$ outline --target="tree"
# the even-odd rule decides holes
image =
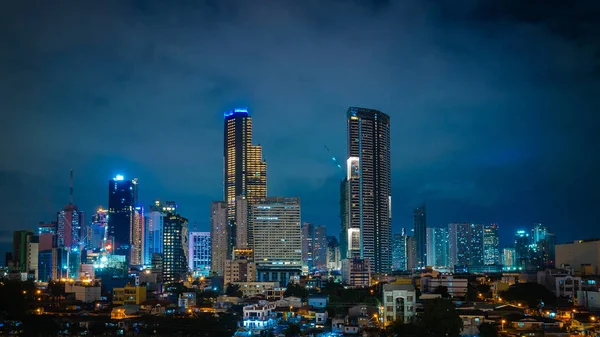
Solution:
[[[456,310],[453,302],[445,299],[436,299],[432,300],[426,300],[424,303],[424,311],[419,324],[424,332],[428,335],[435,336],[459,337],[463,327],[463,323]]]
[[[386,329],[387,335],[397,336],[410,337],[419,337],[423,336],[423,332],[421,326],[413,323],[404,323],[400,320],[396,320],[389,325]]]
[[[435,294],[439,294],[443,297],[442,298],[446,299],[450,297],[450,295],[447,287],[439,285],[436,289],[435,289],[433,293]]]
[[[298,284],[294,283],[289,283],[283,296],[286,297],[295,296],[303,299],[307,297],[308,295],[307,289]]]
[[[496,325],[495,325],[491,323],[481,323],[478,328],[480,333],[480,337],[497,337],[498,333]]]
[[[290,337],[299,336],[301,333],[301,329],[298,325],[294,324],[290,324],[285,331],[285,335],[286,337]]]
[[[556,296],[550,291],[542,285],[535,283],[518,283],[511,286],[508,290],[500,292],[499,296],[507,301],[516,302],[523,302],[531,307],[535,307],[539,305],[540,301],[544,302],[547,306],[548,304],[552,305],[558,301],[557,300]]]
[[[240,285],[236,285],[229,283],[226,288],[225,294],[228,296],[235,297],[241,297],[243,296],[243,292],[240,289]]]

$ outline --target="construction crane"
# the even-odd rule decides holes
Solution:
[[[331,155],[331,152],[329,148],[325,145],[324,146],[324,147],[328,153],[331,158],[331,159],[333,163],[338,169],[343,170],[343,168],[336,158],[336,157]]]

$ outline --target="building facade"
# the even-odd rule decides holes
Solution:
[[[383,284],[383,297],[382,301],[383,311],[383,325],[388,326],[393,322],[399,320],[404,323],[409,323],[416,314],[416,292],[412,284]]]
[[[391,172],[390,149],[390,119],[388,115],[376,110],[351,107],[347,113],[347,175],[341,190],[344,206],[342,206],[342,246],[347,250],[343,255],[347,257],[357,257],[369,259],[374,271],[386,273],[390,271],[392,262],[391,231]]]
[[[188,261],[189,268],[196,277],[203,276],[209,276],[211,265],[211,239],[210,232],[190,232],[189,235],[189,263]]]
[[[404,228],[400,234],[395,234],[393,238],[392,247],[392,271],[403,271],[407,270],[407,256],[406,252],[407,238]]]
[[[427,228],[427,235],[426,239],[427,251],[427,265],[437,268],[441,268],[449,266],[448,253],[449,248],[448,235],[448,228]]]
[[[125,180],[122,175],[118,175],[109,181],[108,186],[108,227],[107,234],[113,254],[125,256],[128,260],[132,256],[130,255],[132,243],[132,228],[134,224],[135,211],[134,207],[136,206],[138,198],[138,182],[137,178],[130,180]]]
[[[448,228],[449,244],[449,266],[458,271],[464,271],[470,266],[482,266],[484,257],[483,250],[483,224],[459,223],[451,223]]]
[[[483,241],[484,247],[484,265],[499,265],[500,263],[499,241],[498,230],[498,225],[496,224],[484,225]]]
[[[257,266],[258,281],[265,282],[277,281],[285,286],[291,276],[297,275],[301,272],[302,266],[301,212],[300,199],[293,197],[268,197],[253,205],[252,209],[254,232],[254,256]]]
[[[188,265],[188,220],[176,214],[168,213],[164,219],[163,256],[162,262],[163,264],[163,280],[165,284],[180,282],[187,279]]]
[[[413,213],[414,233],[415,246],[416,258],[416,263],[418,269],[424,267],[428,264],[427,251],[427,236],[426,213],[426,208],[425,204],[415,208]]]
[[[211,216],[210,220],[211,224],[211,229],[210,233],[211,241],[211,273],[219,276],[223,276],[225,268],[225,262],[228,257],[229,247],[229,225],[227,217],[228,204],[225,202],[212,202],[210,212]]]

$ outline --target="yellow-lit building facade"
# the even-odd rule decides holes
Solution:
[[[122,288],[113,288],[113,305],[139,305],[146,301],[146,287],[140,286],[127,285]]]

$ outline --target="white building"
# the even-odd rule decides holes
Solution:
[[[558,297],[567,297],[573,299],[577,298],[577,293],[582,290],[582,281],[581,277],[573,276],[571,270],[553,269],[545,269],[547,270],[537,272],[537,283],[544,286]]]
[[[248,329],[258,331],[266,329],[273,327],[276,323],[275,317],[273,311],[276,308],[275,305],[271,305],[266,303],[261,303],[261,304],[245,306],[243,309],[243,326]]]
[[[192,272],[195,277],[205,276],[209,276],[211,264],[211,239],[210,232],[189,232],[189,240],[188,267]]]
[[[439,274],[437,278],[429,276],[425,276],[421,278],[421,288],[424,293],[431,293],[435,292],[437,288],[441,286],[447,288],[448,292],[451,297],[462,297],[467,294],[468,282],[467,278],[457,278],[450,274]]]
[[[416,293],[413,285],[401,284],[384,284],[383,289],[383,314],[382,312],[384,326],[388,326],[392,321],[400,320],[403,322],[410,322],[413,317],[416,313],[415,312]]]
[[[89,303],[101,300],[101,287],[99,286],[88,284],[65,282],[65,293],[75,293],[75,300],[80,301],[84,303]]]

